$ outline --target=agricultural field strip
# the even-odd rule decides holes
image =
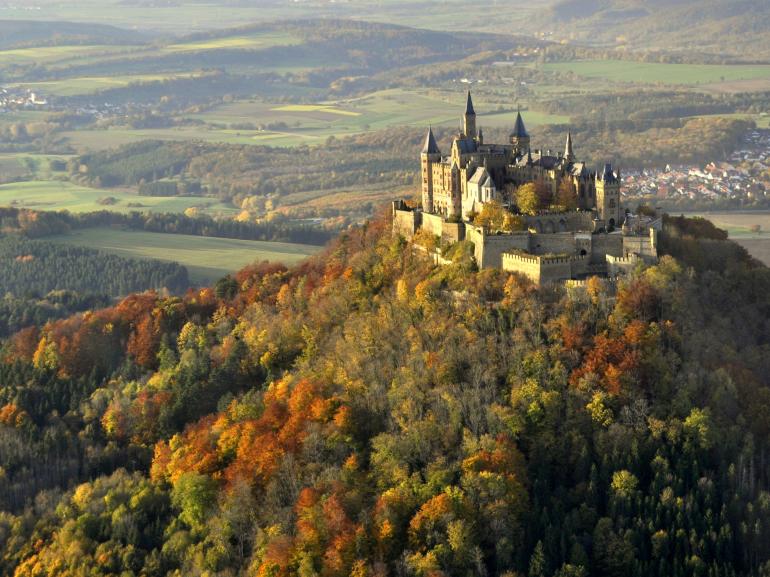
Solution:
[[[187,267],[194,282],[209,283],[226,274],[234,272],[251,263],[264,260],[293,264],[321,250],[318,246],[289,243],[242,240],[123,230],[107,228],[95,228],[76,231],[70,234],[47,237],[51,241],[94,248],[125,257],[177,262]]]
[[[721,83],[740,80],[763,79],[770,79],[770,65],[711,65],[687,64],[650,63],[616,60],[584,60],[580,61],[558,62],[543,64],[544,70],[558,72],[571,72],[582,77],[604,79],[615,82],[676,84],[681,85],[692,85],[710,83]]]

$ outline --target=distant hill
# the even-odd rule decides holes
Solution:
[[[558,33],[573,40],[620,44],[627,44],[633,48],[697,50],[741,56],[748,60],[770,56],[770,3],[765,0],[564,0],[553,5],[540,23],[544,28],[556,24]]]
[[[59,45],[106,44],[138,44],[149,41],[150,37],[146,34],[107,25],[86,23],[64,22],[0,20],[0,49],[21,48],[31,46]]]

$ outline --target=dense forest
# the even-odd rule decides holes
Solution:
[[[190,286],[187,269],[177,263],[124,258],[93,249],[40,240],[33,240],[14,235],[0,236],[0,263],[3,273],[0,279],[0,294],[9,294],[24,297],[38,298],[52,291],[67,290],[83,294],[121,296],[151,288],[168,290],[172,292],[182,292]]]
[[[83,213],[72,213],[65,211],[41,211],[11,207],[0,207],[0,225],[2,231],[17,233],[29,238],[39,238],[66,233],[79,229],[110,226],[124,227],[128,229],[174,234],[180,234],[249,240],[292,242],[308,244],[323,245],[333,237],[333,232],[315,227],[276,220],[259,223],[229,219],[216,219],[204,214],[192,216],[176,213],[131,212],[127,214],[106,210]]]
[[[70,290],[53,290],[40,297],[28,292],[21,296],[16,296],[11,293],[6,293],[0,301],[0,338],[4,338],[31,326],[41,326],[49,320],[67,317],[79,312],[101,308],[108,306],[113,299],[106,295],[97,295],[90,293],[84,295]]]
[[[478,271],[463,251],[455,251],[455,263],[437,269],[391,233],[387,217],[345,233],[322,254],[292,269],[260,263],[179,298],[136,294],[109,308],[27,329],[7,340],[0,356],[0,504],[0,572],[17,577],[109,575],[406,576],[766,575],[770,569],[770,363],[770,273],[705,220],[666,219],[659,265],[638,269],[616,285],[595,278],[578,287],[536,287],[522,277],[495,270]]]

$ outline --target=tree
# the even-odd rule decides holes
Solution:
[[[578,205],[578,200],[574,184],[570,178],[563,178],[560,183],[557,193],[556,204],[558,205],[567,211],[574,211]]]
[[[518,188],[515,194],[517,207],[522,214],[535,215],[540,208],[540,200],[534,183],[527,183]]]

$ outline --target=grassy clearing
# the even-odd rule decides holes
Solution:
[[[684,85],[707,84],[715,84],[747,80],[770,79],[770,65],[702,65],[647,63],[616,60],[587,60],[566,62],[550,63],[543,65],[544,69],[559,72],[571,72],[583,77],[602,79],[619,82],[677,84]]]
[[[100,249],[124,257],[161,260],[177,262],[187,267],[192,281],[198,284],[211,284],[223,276],[236,271],[251,263],[264,260],[294,264],[322,249],[316,246],[288,243],[252,241],[122,230],[107,228],[84,229],[73,233],[47,238],[52,241]]]
[[[302,43],[301,39],[292,35],[278,32],[265,32],[257,34],[240,36],[231,36],[220,38],[215,38],[208,40],[173,44],[163,47],[162,52],[183,52],[226,49],[261,49],[279,46],[284,46],[297,45]]]
[[[0,65],[49,64],[65,60],[70,61],[78,60],[85,57],[99,57],[114,53],[126,51],[127,47],[123,46],[97,45],[64,45],[60,46],[44,46],[5,50],[0,50]]]
[[[0,185],[0,206],[13,206],[41,210],[67,210],[74,213],[95,211],[108,209],[115,212],[143,211],[180,213],[191,207],[201,207],[201,212],[212,215],[224,215],[231,216],[238,212],[234,208],[223,204],[213,199],[198,197],[155,197],[139,196],[133,193],[113,189],[107,190],[84,187],[65,181],[32,181]],[[110,196],[116,200],[113,204],[104,204],[99,201]],[[130,206],[131,203],[140,206]]]
[[[132,75],[120,76],[77,77],[51,81],[17,83],[16,85],[33,90],[39,91],[46,95],[52,95],[65,97],[96,93],[105,90],[124,87],[141,82],[154,82],[177,78],[187,78],[199,76],[199,73],[191,72],[187,73],[159,74]]]

